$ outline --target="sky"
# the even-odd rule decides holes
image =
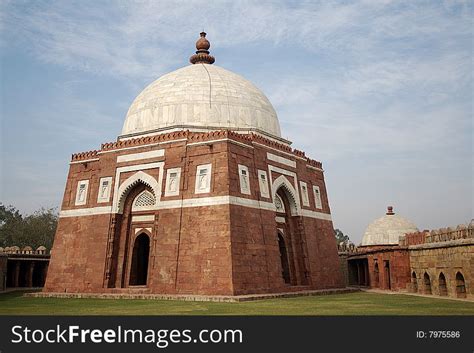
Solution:
[[[384,214],[388,205],[422,229],[434,229],[469,222],[473,216],[473,13],[473,3],[469,1],[191,1],[4,1],[0,1],[0,203],[13,205],[26,215],[42,207],[59,207],[63,195],[71,153],[99,149],[101,143],[114,141],[120,133],[128,107],[145,86],[166,73],[187,65],[200,31],[206,30],[217,64],[250,80],[266,94],[278,114],[283,137],[293,141],[293,147],[322,162],[334,226],[348,235],[355,244],[359,243],[368,224]]]

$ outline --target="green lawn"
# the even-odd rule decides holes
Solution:
[[[474,303],[413,296],[359,292],[343,294],[307,297],[286,298],[236,303],[193,302],[162,300],[142,300],[80,299],[36,298],[23,297],[21,292],[13,292],[5,294],[0,294],[0,315],[474,315]]]

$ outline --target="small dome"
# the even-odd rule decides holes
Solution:
[[[0,247],[0,253],[3,253],[4,252],[4,248],[2,247]]]
[[[409,233],[417,232],[418,230],[415,224],[398,215],[393,212],[393,208],[389,207],[386,215],[372,222],[367,228],[363,237],[361,245],[363,246],[378,245],[390,245],[399,243],[399,237]]]
[[[42,246],[40,246],[35,250],[40,251],[45,251],[46,249],[46,247]]]
[[[253,84],[239,75],[215,65],[201,64],[187,66],[167,74],[153,82],[140,93],[129,108],[122,130],[122,137],[126,137],[175,129],[189,129],[210,130],[223,129],[253,131],[261,132],[272,137],[281,138],[279,122],[275,110],[266,96]]]

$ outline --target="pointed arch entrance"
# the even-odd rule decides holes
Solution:
[[[129,286],[139,285],[146,285],[147,283],[149,258],[150,242],[149,236],[144,233],[140,233],[135,239],[132,254],[131,264]]]
[[[445,275],[441,272],[439,275],[438,281],[438,285],[439,295],[442,296],[447,296],[448,294],[447,285]]]
[[[309,285],[309,277],[308,266],[306,262],[308,258],[305,242],[302,241],[302,234],[301,230],[303,226],[301,218],[298,214],[298,206],[295,195],[295,190],[285,177],[281,176],[275,180],[273,190],[275,190],[273,196],[276,211],[275,218],[279,230],[276,235],[276,240],[278,244],[280,259],[282,277],[284,284],[297,285]]]
[[[456,275],[456,296],[459,298],[466,298],[466,288],[465,281],[464,277],[461,272],[457,272]]]
[[[418,292],[418,285],[417,280],[416,273],[414,270],[411,275],[411,278],[412,290],[415,294],[416,293]]]
[[[384,271],[385,285],[385,289],[391,290],[391,276],[390,265],[390,261],[388,260],[384,260]]]
[[[115,215],[112,221],[113,226],[110,233],[109,246],[112,250],[110,252],[110,256],[107,260],[107,270],[106,274],[107,284],[108,288],[123,288],[131,286],[144,286],[149,284],[150,275],[149,264],[153,259],[153,247],[152,237],[154,226],[155,213],[154,209],[157,197],[155,193],[156,191],[146,183],[139,180],[134,182],[132,186],[126,189],[125,193],[120,196],[122,212]]]
[[[431,285],[431,280],[429,275],[426,271],[424,274],[423,280],[424,286],[424,294],[432,294]]]

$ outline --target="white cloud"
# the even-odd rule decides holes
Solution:
[[[58,2],[4,2],[2,6],[2,50],[13,46],[28,51],[33,58],[77,72],[100,74],[131,85],[137,92],[149,81],[177,67],[185,65],[199,30],[208,31],[213,50],[236,57],[235,66],[254,54],[246,48],[260,49],[265,58],[255,57],[254,62],[265,60],[261,73],[252,72],[252,66],[243,71],[255,75],[279,113],[283,134],[311,156],[331,165],[336,174],[329,173],[335,219],[354,236],[361,235],[363,225],[381,212],[390,198],[410,212],[425,207],[438,212],[436,205],[446,201],[455,209],[445,221],[454,222],[456,213],[465,216],[465,200],[469,198],[468,173],[459,173],[458,166],[469,161],[469,148],[472,152],[472,1],[423,2],[405,1],[319,1],[299,2],[221,1],[217,2],[185,1],[178,4],[174,1]],[[100,97],[80,98],[66,91],[56,103],[61,111],[46,117],[38,112],[36,124],[43,124],[50,132],[48,136],[64,134],[89,141],[101,138],[101,131],[115,130],[117,118],[100,106]],[[448,183],[449,187],[436,194],[431,192],[439,183]],[[427,211],[419,221],[427,226],[430,218]],[[19,167],[19,176],[29,174]],[[362,198],[365,202],[362,208],[356,202]],[[381,180],[391,180],[389,188]],[[359,183],[355,190],[352,177]],[[352,170],[343,170],[347,164]]]
[[[46,3],[33,3],[29,5],[13,2],[6,5],[2,21],[9,32],[43,60],[63,65],[67,67],[140,79],[154,77],[176,63],[183,62],[182,56],[194,39],[198,30],[205,29],[211,33],[213,44],[220,48],[230,47],[234,49],[252,42],[272,42],[277,46],[283,48],[288,45],[298,45],[315,52],[334,51],[343,53],[356,62],[370,58],[389,55],[393,47],[410,49],[410,43],[418,43],[442,37],[449,38],[458,35],[469,35],[470,22],[469,11],[465,10],[456,15],[441,5],[406,2],[357,2],[347,4],[343,2],[316,2],[298,3],[293,6],[280,2],[244,1],[240,2],[224,1],[214,3],[191,1],[179,4],[169,1],[139,1],[102,3],[53,1]],[[396,38],[408,39],[407,43],[387,42]],[[388,52],[384,53],[378,50],[385,46]]]

